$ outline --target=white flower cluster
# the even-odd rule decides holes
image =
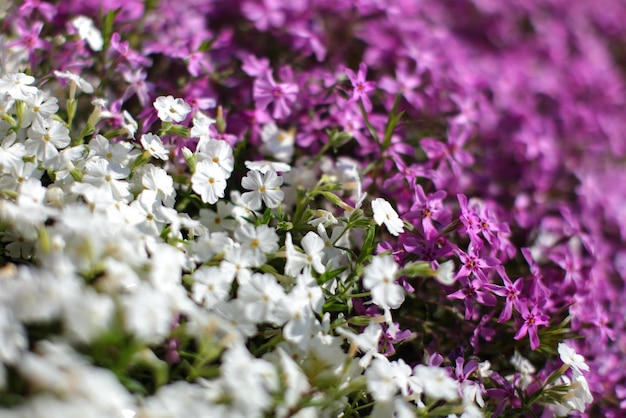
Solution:
[[[295,193],[282,191],[283,174],[292,170],[287,164],[251,162],[242,183],[245,193],[232,192],[229,200],[223,199],[234,164],[232,146],[209,135],[212,119],[197,113],[190,134],[200,140],[194,153],[187,153],[194,165],[190,183],[176,183],[170,172],[170,152],[159,136],[151,132],[140,136],[141,147],[128,141],[113,142],[98,134],[84,144],[73,136],[71,123],[62,120],[56,99],[33,86],[34,78],[17,72],[0,78],[0,106],[4,114],[0,124],[0,219],[5,256],[20,263],[6,265],[0,273],[0,388],[7,388],[10,373],[23,381],[34,395],[12,409],[2,410],[2,417],[80,416],[85,417],[258,417],[266,415],[308,417],[336,414],[346,407],[346,399],[332,394],[365,386],[377,403],[374,412],[380,416],[394,410],[399,414],[424,405],[426,399],[456,402],[464,393],[445,368],[391,362],[378,352],[382,331],[381,325],[370,324],[362,334],[331,327],[330,316],[322,310],[326,298],[350,272],[346,248],[350,246],[348,225],[321,208],[309,223],[313,228],[298,242],[287,232],[283,244],[274,226],[255,222],[263,205],[275,211],[286,198],[296,199]],[[403,287],[395,283],[398,267],[390,256],[376,256],[366,269],[364,286],[371,291],[373,302],[386,311],[387,321],[391,326],[391,311],[404,301]],[[167,364],[154,353],[179,339],[191,341],[196,350],[188,379],[167,383]],[[90,349],[113,335],[133,342],[125,363],[99,367],[91,362]],[[144,366],[153,371],[160,386],[153,396],[135,397],[127,390],[133,383],[118,377],[125,369]],[[154,105],[163,123],[181,122],[191,111],[181,99],[159,98]],[[248,338],[274,333],[281,341],[260,359],[252,355],[247,345]],[[176,209],[179,195],[192,193],[213,207],[200,209],[197,220]],[[392,233],[403,232],[390,207],[383,206],[384,220]],[[344,347],[345,337],[367,354],[359,362]],[[347,271],[320,285],[315,279],[337,267]],[[331,382],[334,391],[316,389],[322,382]],[[41,337],[33,331],[42,328],[57,329]],[[270,262],[285,258],[282,273]],[[298,176],[290,176],[289,187],[295,188]]]
[[[583,374],[584,371],[589,372],[589,367],[585,361],[584,357],[576,353],[574,349],[565,343],[559,343],[558,348],[559,356],[565,367],[572,370],[572,376],[569,377],[565,375],[561,376],[559,383],[565,386],[568,389],[564,396],[564,400],[562,404],[554,407],[556,416],[567,416],[573,411],[585,412],[587,405],[593,401],[593,397],[591,393],[586,379]]]

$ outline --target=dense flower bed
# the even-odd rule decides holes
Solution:
[[[625,329],[626,227],[625,105],[626,7],[621,0],[590,1],[392,0],[193,0],[27,1],[5,3],[0,42],[0,225],[2,256],[0,275],[0,417],[345,417],[619,416],[626,405]]]

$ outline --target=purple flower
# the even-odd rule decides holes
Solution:
[[[482,291],[482,282],[478,279],[469,280],[471,279],[465,276],[459,278],[462,288],[447,296],[448,299],[456,299],[463,300],[465,304],[465,320],[472,318],[474,311],[474,300],[484,305],[493,306],[496,304],[496,299],[492,294]]]
[[[485,272],[486,271],[500,264],[499,260],[493,257],[488,256],[482,257],[479,253],[479,248],[470,245],[467,254],[461,250],[456,250],[460,260],[463,264],[455,278],[475,276],[485,283],[487,282],[487,278]]]
[[[495,294],[505,298],[505,306],[498,319],[500,323],[508,321],[512,315],[513,308],[516,308],[519,312],[520,306],[520,295],[523,289],[523,278],[518,278],[513,284],[502,266],[497,266],[496,270],[504,282],[504,286],[500,286],[493,284],[486,284],[485,288],[492,291]]]
[[[34,11],[38,11],[45,19],[46,21],[50,21],[53,19],[57,12],[56,8],[51,4],[44,2],[40,0],[25,0],[23,4],[19,7],[19,13],[23,16],[27,17],[32,15]]]
[[[273,103],[273,108],[272,117],[276,119],[281,119],[291,115],[291,105],[296,101],[299,90],[298,86],[294,83],[276,83],[271,72],[268,71],[255,80],[253,88],[253,96],[256,103],[257,110],[265,110],[269,105]]]
[[[527,303],[521,304],[521,313],[523,321],[522,324],[514,337],[515,340],[519,340],[528,334],[530,341],[532,351],[539,347],[540,343],[538,332],[538,326],[543,325],[547,325],[549,322],[549,316],[540,311],[539,305],[535,304],[530,309]]]
[[[353,89],[353,94],[349,101],[356,101],[361,99],[365,110],[368,113],[372,111],[372,104],[366,93],[375,89],[376,84],[371,81],[366,81],[367,67],[365,63],[361,63],[357,74],[355,75],[354,71],[348,68],[344,70],[352,85]]]
[[[410,218],[415,217],[421,221],[421,225],[426,234],[430,234],[435,227],[433,221],[437,222],[438,225],[447,225],[450,221],[451,215],[449,211],[443,207],[442,201],[447,196],[445,191],[439,190],[432,194],[426,195],[421,185],[417,184],[414,190],[415,194],[415,198],[410,211],[404,216]]]

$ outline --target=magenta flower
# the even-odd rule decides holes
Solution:
[[[459,281],[462,286],[462,288],[451,294],[447,295],[447,299],[456,299],[463,300],[465,305],[465,320],[472,318],[474,311],[474,301],[476,301],[483,305],[492,306],[496,305],[496,299],[492,294],[484,292],[482,289],[482,282],[478,279],[471,280],[467,277],[460,277]]]
[[[268,71],[255,80],[253,88],[253,96],[256,103],[257,110],[265,110],[269,105],[273,103],[273,108],[272,117],[276,119],[283,119],[291,114],[291,106],[296,100],[299,89],[295,83],[276,83],[271,72]]]
[[[352,85],[353,89],[353,94],[349,101],[356,101],[361,99],[365,110],[368,113],[372,111],[372,104],[366,93],[375,89],[376,84],[371,81],[366,81],[367,67],[364,63],[360,63],[358,74],[355,75],[354,71],[348,68],[344,70]]]
[[[28,17],[32,16],[35,11],[37,11],[43,16],[46,21],[50,21],[53,19],[57,12],[56,8],[51,4],[44,2],[40,0],[27,0],[19,7],[19,12],[21,16]]]
[[[520,309],[520,297],[523,287],[523,278],[518,278],[513,284],[502,266],[497,266],[496,270],[504,282],[504,286],[500,286],[493,284],[486,284],[485,288],[492,291],[495,294],[505,298],[505,306],[500,315],[497,321],[500,323],[508,321],[512,315],[513,308]]]
[[[414,190],[414,200],[410,211],[404,216],[409,217],[414,217],[421,222],[422,227],[426,234],[430,234],[435,228],[434,220],[438,226],[449,224],[451,216],[449,211],[444,208],[442,202],[446,195],[445,191],[439,190],[432,194],[426,195],[421,185],[417,184]]]
[[[523,322],[520,328],[514,337],[515,340],[519,340],[528,334],[530,341],[532,351],[539,347],[540,343],[538,332],[538,326],[543,325],[547,325],[549,322],[549,317],[539,310],[539,305],[534,305],[531,309],[525,304],[521,306],[521,311]]]
[[[499,260],[494,257],[486,256],[482,257],[479,252],[480,248],[470,245],[467,254],[461,250],[456,251],[462,264],[455,278],[457,279],[461,277],[469,277],[471,276],[479,278],[482,282],[487,283],[487,278],[485,272],[500,264]]]

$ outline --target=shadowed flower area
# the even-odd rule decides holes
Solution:
[[[623,0],[310,0],[8,0],[0,9],[0,417],[315,417],[319,416],[430,417],[622,417],[626,404],[626,16]]]

